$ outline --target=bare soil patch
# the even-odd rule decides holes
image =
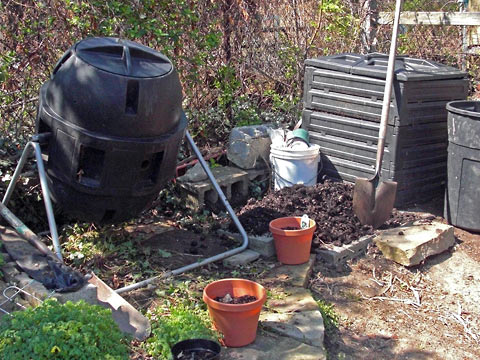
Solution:
[[[327,180],[323,183],[308,187],[297,185],[269,193],[261,200],[251,199],[238,213],[239,219],[248,233],[261,235],[269,232],[269,222],[279,217],[292,216],[301,216],[305,213],[317,223],[317,228],[314,234],[312,245],[313,249],[320,248],[326,244],[332,244],[336,246],[341,246],[373,233],[372,226],[362,225],[353,212],[353,185],[341,182],[335,182]],[[390,218],[382,228],[395,227],[415,219],[415,215],[399,212],[395,209]]]
[[[311,281],[311,288],[316,295],[334,304],[335,308],[341,319],[339,329],[327,335],[325,342],[331,359],[480,359],[480,353],[480,264],[479,260],[480,236],[456,229],[457,244],[451,250],[427,259],[423,264],[409,269],[387,260],[372,247],[365,257],[349,263],[342,269],[332,269],[320,263],[316,264],[315,274]]]

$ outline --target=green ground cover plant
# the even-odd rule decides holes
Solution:
[[[192,304],[190,306],[182,304],[177,305],[173,305],[168,309],[159,307],[149,314],[152,325],[152,334],[146,342],[145,347],[149,355],[151,355],[160,360],[167,360],[172,359],[171,348],[177,342],[188,339],[200,338],[214,340],[218,339],[218,335],[212,330],[207,311]]]
[[[128,359],[128,349],[127,342],[112,318],[110,311],[99,306],[88,304],[82,301],[76,303],[68,302],[61,304],[54,299],[48,299],[36,308],[29,308],[23,311],[14,312],[11,317],[4,316],[0,325],[0,353],[2,359],[7,360],[33,359],[37,360],[50,359],[89,360],[94,359],[117,360]]]

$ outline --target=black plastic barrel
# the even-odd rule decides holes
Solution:
[[[448,177],[445,200],[445,217],[450,224],[472,231],[480,231],[480,101],[454,101],[447,104],[448,116]]]
[[[178,76],[171,61],[161,53],[132,41],[103,37],[83,39],[66,51],[55,67],[50,80],[42,86],[36,124],[36,133],[51,133],[48,145],[42,147],[46,160],[47,175],[53,199],[62,211],[78,219],[97,222],[120,222],[133,217],[143,210],[157,196],[159,191],[174,175],[179,147],[184,136],[187,122],[182,110],[182,90]]]

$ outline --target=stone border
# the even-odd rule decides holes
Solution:
[[[358,257],[362,255],[366,252],[368,245],[372,242],[375,235],[367,235],[347,245],[344,245],[340,247],[329,244],[326,245],[327,249],[317,249],[317,259],[325,262],[330,265],[336,266],[346,262],[347,261]]]
[[[347,245],[344,245],[340,247],[329,244],[325,245],[326,249],[320,249],[316,250],[316,258],[325,262],[329,265],[336,266],[345,262],[351,259],[357,258],[365,253],[369,244],[373,241],[375,234],[371,234],[363,237]],[[249,241],[248,248],[255,251],[265,258],[271,258],[276,256],[273,237],[267,234],[258,236],[248,235]],[[239,241],[243,240],[239,234],[230,232],[225,230],[219,230],[217,233],[233,237]]]

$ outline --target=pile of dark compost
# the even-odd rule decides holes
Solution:
[[[258,299],[254,296],[250,295],[244,295],[239,297],[231,296],[228,292],[225,296],[221,297],[216,297],[215,300],[216,301],[228,304],[244,304],[256,301]]]
[[[327,180],[323,183],[310,186],[297,185],[269,193],[261,200],[251,199],[237,214],[241,223],[247,232],[256,235],[262,235],[269,232],[269,222],[279,217],[294,216],[301,216],[306,214],[316,222],[317,228],[314,234],[312,245],[313,249],[319,248],[326,244],[332,244],[338,246],[350,243],[366,235],[374,234],[371,226],[361,224],[359,220],[354,214],[352,202],[353,196],[353,185],[346,183]],[[396,227],[415,219],[415,215],[398,212],[394,209],[390,218],[381,228]]]

